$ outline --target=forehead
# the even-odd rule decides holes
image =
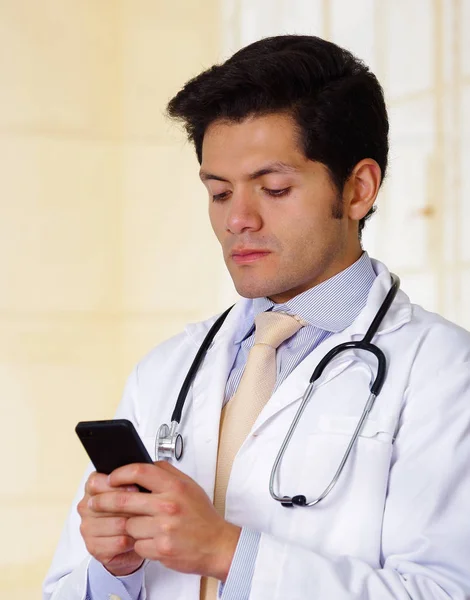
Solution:
[[[295,122],[288,114],[272,114],[268,115],[249,117],[240,122],[236,122],[219,119],[211,124],[205,132],[202,149],[202,170],[215,170],[219,166],[224,169],[229,167],[244,170],[251,170],[262,163],[271,162],[285,162],[297,167],[307,161],[300,146],[298,132]]]

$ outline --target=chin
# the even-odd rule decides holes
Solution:
[[[248,299],[252,299],[262,297],[269,297],[278,294],[283,292],[279,290],[272,285],[267,284],[267,282],[258,282],[244,283],[234,281],[235,288],[237,292],[240,296]]]

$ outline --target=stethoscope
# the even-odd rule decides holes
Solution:
[[[281,503],[283,507],[304,506],[313,506],[321,502],[334,488],[345,466],[365,422],[383,385],[386,372],[386,361],[384,353],[375,345],[371,343],[383,319],[387,313],[399,289],[400,281],[396,275],[391,274],[392,285],[370,326],[362,340],[342,343],[331,349],[317,365],[310,379],[299,407],[279,451],[272,468],[269,485],[269,490],[272,498]],[[323,492],[315,499],[308,501],[304,495],[286,496],[281,496],[275,493],[274,484],[281,462],[295,430],[304,411],[313,394],[315,382],[320,378],[327,365],[338,355],[343,352],[351,349],[364,350],[372,353],[378,361],[377,373],[370,386],[370,393],[360,418],[346,450],[332,479]],[[183,454],[184,445],[182,436],[177,431],[181,418],[183,407],[190,387],[203,360],[214,338],[231,310],[233,305],[219,317],[212,326],[201,345],[182,385],[171,419],[171,426],[164,424],[158,430],[156,440],[156,450],[157,460],[172,459],[180,460]]]

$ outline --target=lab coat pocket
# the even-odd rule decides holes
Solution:
[[[326,435],[344,435],[352,437],[360,420],[359,416],[342,415],[332,414],[323,414],[319,416],[317,424],[311,437],[321,434]],[[373,439],[387,443],[391,441],[395,418],[394,416],[383,416],[380,420],[376,419],[367,418],[359,434],[358,438],[364,438]]]
[[[380,555],[380,535],[388,478],[393,436],[393,419],[376,420],[368,419],[363,428],[335,485],[329,494],[315,506],[291,509],[293,513],[288,536],[315,550],[335,554],[351,554],[375,564]],[[307,436],[300,468],[293,474],[292,489],[286,489],[285,494],[304,494],[309,502],[321,496],[336,475],[359,420],[358,416],[331,414],[321,414],[318,419],[311,434]]]

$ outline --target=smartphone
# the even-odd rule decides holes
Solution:
[[[78,423],[75,430],[97,472],[109,474],[114,470],[125,465],[135,463],[145,463],[154,464],[135,428],[131,421],[125,419],[114,419],[116,420],[84,421]],[[147,489],[137,486],[141,491],[148,492]]]

